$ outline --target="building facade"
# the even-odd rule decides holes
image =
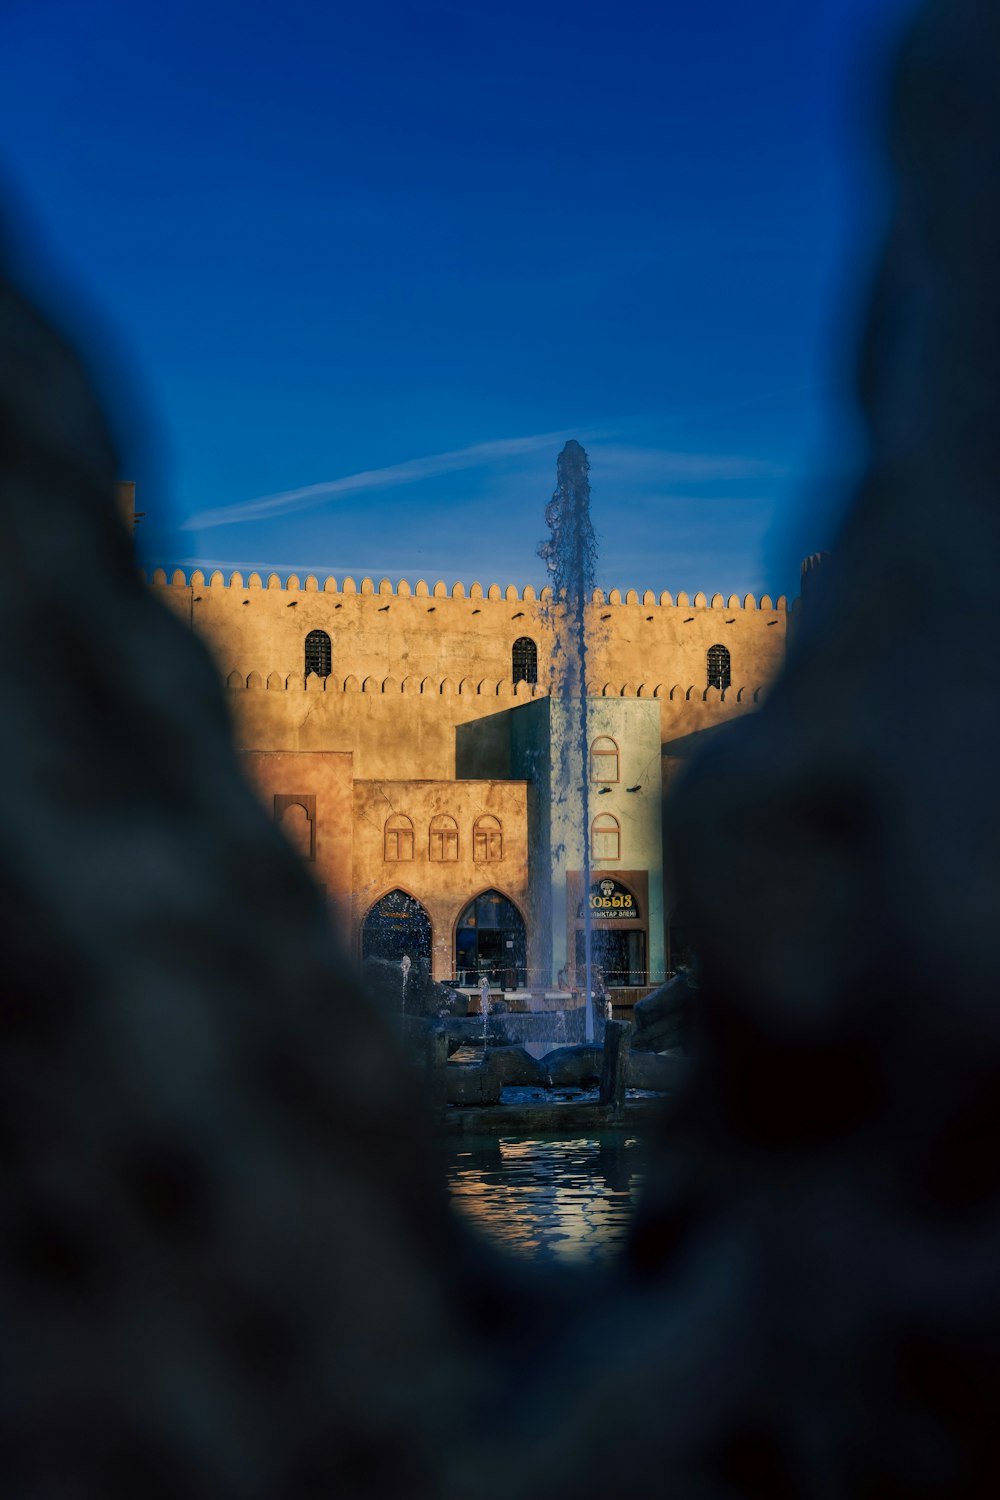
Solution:
[[[356,956],[426,957],[436,978],[543,988],[578,980],[587,901],[592,921],[595,955],[610,985],[658,983],[671,966],[671,893],[663,880],[661,797],[692,746],[714,726],[753,709],[782,663],[790,614],[785,599],[595,591],[588,609],[586,827],[580,813],[584,795],[560,800],[552,775],[567,733],[567,706],[550,696],[550,673],[560,609],[547,590],[363,580],[193,573],[153,573],[151,588],[206,644],[229,691],[236,739],[258,793],[326,891],[344,939]]]

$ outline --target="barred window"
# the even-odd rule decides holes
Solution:
[[[599,814],[593,820],[591,827],[591,860],[618,860],[621,856],[621,835],[618,820],[611,814]]]
[[[327,678],[331,674],[332,656],[330,636],[323,630],[313,630],[308,633],[305,640],[305,653],[304,676],[314,673],[321,678]]]
[[[537,661],[537,645],[530,637],[520,637],[514,643],[512,649],[512,676],[514,684],[523,681],[533,685],[538,681]]]
[[[429,859],[440,861],[452,861],[458,859],[459,847],[458,823],[451,816],[442,814],[432,817],[429,832]]]
[[[707,651],[707,670],[708,686],[723,690],[729,687],[731,682],[731,663],[729,650],[723,644],[714,644]]]
[[[595,782],[618,783],[620,774],[619,767],[619,748],[611,737],[601,736],[592,741],[590,753],[590,779]]]
[[[412,860],[414,856],[414,835],[412,821],[404,815],[392,814],[386,821],[384,828],[384,860],[389,861],[399,861]]]
[[[482,815],[474,822],[473,845],[474,860],[478,862],[490,862],[503,860],[503,841],[502,826],[499,820],[491,815]]]

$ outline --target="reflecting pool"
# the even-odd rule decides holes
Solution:
[[[640,1146],[636,1138],[620,1133],[576,1138],[464,1137],[449,1144],[446,1159],[447,1182],[456,1208],[484,1234],[504,1248],[539,1261],[584,1265],[608,1259],[623,1243],[630,1226],[642,1178]]]

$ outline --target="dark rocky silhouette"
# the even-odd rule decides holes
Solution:
[[[1000,1491],[996,1411],[1000,1365],[1000,960],[994,935],[1000,890],[1000,659],[991,644],[1000,544],[1000,11],[982,0],[948,0],[926,10],[905,47],[892,110],[896,198],[869,319],[862,387],[872,458],[854,508],[812,591],[786,674],[761,712],[714,739],[674,800],[673,857],[702,969],[689,1082],[648,1153],[646,1194],[626,1256],[602,1278],[535,1282],[472,1241],[450,1218],[416,1094],[392,1027],[356,989],[311,885],[239,778],[214,675],[201,648],[145,594],[114,507],[115,457],[77,359],[8,285],[0,293],[0,617],[2,621],[0,1131],[2,1158],[0,1485],[6,1500],[318,1496],[530,1500],[667,1493],[679,1500],[991,1497]]]
[[[439,1394],[451,1390],[457,1368],[475,1390],[474,1329],[490,1303],[478,1276],[473,1300],[465,1296],[466,1262],[421,1125],[422,1103],[390,1023],[362,998],[328,931],[320,897],[238,773],[216,675],[198,641],[155,604],[141,582],[113,499],[117,464],[100,412],[75,355],[8,283],[0,287],[0,623],[3,635],[0,828],[2,1259],[3,1380],[0,1384],[0,1489],[6,1497],[424,1494],[438,1486],[452,1420]]]
[[[690,1041],[697,1007],[698,991],[696,976],[690,970],[681,970],[664,984],[636,1003],[633,1014],[634,1027],[631,1042],[632,1049],[639,1052],[657,1052],[686,1046]]]
[[[428,959],[414,960],[405,978],[400,964],[389,960],[370,957],[363,961],[361,968],[362,983],[370,996],[375,999],[390,1022],[404,1014],[409,1017],[432,1018],[454,1017],[463,1018],[468,1015],[468,998],[459,992],[432,979]]]

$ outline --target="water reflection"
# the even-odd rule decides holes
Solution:
[[[635,1137],[617,1134],[579,1138],[464,1138],[449,1148],[446,1164],[448,1185],[456,1208],[499,1245],[541,1261],[584,1264],[605,1260],[622,1244],[630,1225],[642,1177],[639,1144]]]

